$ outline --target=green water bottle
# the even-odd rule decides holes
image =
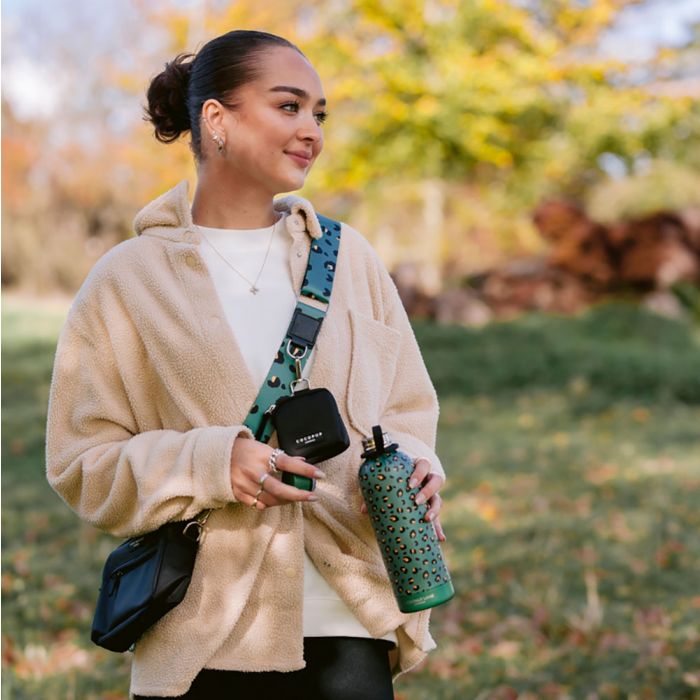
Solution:
[[[454,589],[442,553],[433,523],[423,520],[429,508],[427,503],[416,505],[414,499],[421,489],[420,484],[411,489],[408,483],[414,468],[413,460],[393,443],[387,433],[383,433],[380,426],[373,426],[373,436],[363,440],[363,462],[359,471],[359,482],[368,511],[400,610],[405,613],[417,612],[449,601],[454,595]]]

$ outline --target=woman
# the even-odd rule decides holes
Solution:
[[[213,508],[186,598],[139,639],[134,651],[131,690],[138,697],[229,698],[242,691],[281,692],[288,697],[348,699],[393,698],[392,679],[420,663],[435,645],[428,630],[429,611],[405,615],[397,608],[358,486],[361,442],[378,422],[415,459],[414,478],[441,540],[445,539],[438,521],[444,472],[434,449],[439,404],[392,279],[365,239],[343,223],[332,300],[304,373],[312,387],[326,387],[334,394],[351,441],[349,450],[316,466],[274,450],[277,441],[259,442],[243,424],[290,322],[313,239],[321,234],[312,204],[294,195],[272,201],[276,194],[299,189],[322,149],[325,100],[319,76],[304,55],[288,41],[264,32],[232,31],[207,43],[196,56],[179,54],[149,86],[147,112],[159,140],[168,143],[189,129],[199,177],[191,206],[186,179],[146,206],[134,219],[135,237],[116,246],[98,261],[79,291],[59,340],[50,397],[47,436],[47,471],[50,484],[83,519],[118,536],[133,536]],[[312,493],[283,483],[278,476],[284,471],[321,480]]]

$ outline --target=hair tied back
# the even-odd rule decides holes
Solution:
[[[144,119],[153,123],[156,140],[165,143],[170,143],[176,140],[183,132],[191,129],[188,105],[188,92],[191,69],[195,54],[185,52],[179,54],[171,61],[166,63],[163,71],[153,79],[147,92],[148,105]]]

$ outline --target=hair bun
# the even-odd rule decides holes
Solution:
[[[195,54],[189,53],[180,53],[173,60],[165,64],[165,69],[152,80],[147,92],[148,105],[145,111],[144,120],[151,122],[154,126],[155,138],[164,143],[170,143],[176,140],[182,132],[192,129],[188,107],[188,90],[192,60]]]

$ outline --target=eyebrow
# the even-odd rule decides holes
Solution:
[[[309,99],[309,94],[303,89],[291,86],[275,86],[268,91],[273,92],[288,92],[294,94],[303,99]],[[320,98],[317,103],[322,106],[325,106],[327,102],[325,98]]]

